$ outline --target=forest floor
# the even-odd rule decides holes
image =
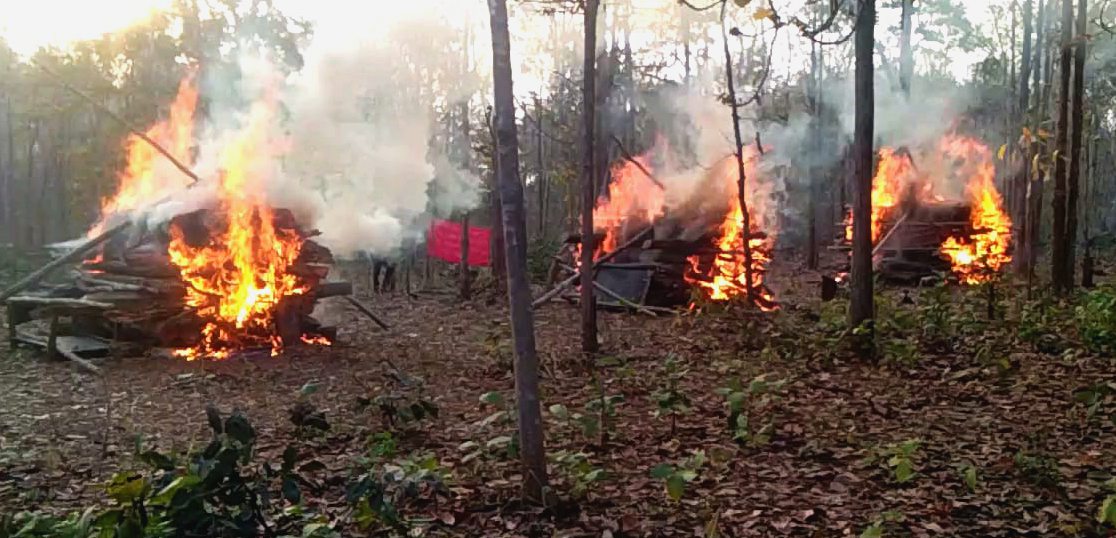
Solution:
[[[0,513],[22,510],[72,511],[105,502],[104,484],[118,469],[140,467],[133,454],[137,444],[169,451],[197,449],[211,437],[204,407],[242,410],[258,431],[257,453],[274,461],[289,443],[318,464],[309,472],[303,500],[307,508],[346,517],[345,484],[370,461],[435,458],[449,488],[436,502],[419,498],[400,507],[417,535],[444,536],[1004,536],[1105,535],[1096,519],[1116,457],[1114,359],[1080,351],[1053,321],[1036,346],[1019,337],[1022,301],[1001,290],[1004,321],[985,321],[982,290],[944,289],[946,300],[916,293],[916,305],[899,305],[900,289],[880,292],[895,319],[914,318],[912,327],[892,328],[880,361],[862,361],[841,350],[840,300],[824,306],[815,299],[816,276],[786,266],[781,311],[767,314],[729,308],[658,318],[626,313],[601,313],[603,355],[593,363],[581,358],[576,308],[559,300],[539,309],[536,317],[547,450],[562,457],[549,467],[558,501],[546,509],[518,504],[518,463],[503,450],[514,426],[494,415],[500,404],[492,392],[514,396],[507,310],[479,299],[464,305],[449,294],[425,294],[411,301],[398,294],[365,298],[393,327],[383,332],[357,313],[337,306],[342,335],[332,348],[299,348],[273,359],[191,362],[143,357],[106,359],[103,378],[23,350],[0,349]],[[391,424],[366,399],[402,390],[435,403],[438,418]],[[329,420],[329,431],[311,434],[292,425],[290,410],[300,401],[309,402]],[[728,428],[728,398],[717,390],[731,385],[739,378],[745,427]],[[603,394],[615,411],[598,433],[583,431]],[[676,502],[651,470],[662,464],[674,465]],[[1081,393],[1097,395],[1091,412]],[[950,308],[936,319],[932,303]],[[319,390],[299,396],[309,383]],[[666,407],[677,415],[655,416]]]

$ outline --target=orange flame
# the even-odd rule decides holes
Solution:
[[[177,355],[191,360],[202,357],[224,358],[233,350],[253,346],[270,346],[274,356],[282,349],[282,343],[276,334],[275,317],[280,302],[286,297],[305,293],[309,287],[288,270],[299,255],[303,240],[296,232],[275,227],[273,213],[263,194],[263,178],[256,167],[266,148],[273,147],[266,133],[274,112],[274,102],[258,102],[252,107],[249,125],[223,149],[220,157],[221,167],[217,195],[219,201],[217,214],[224,219],[222,231],[211,230],[207,244],[196,248],[188,244],[182,229],[172,225],[169,252],[172,263],[178,267],[182,278],[188,285],[186,301],[206,323],[202,331],[202,340],[196,347],[176,351]]]
[[[650,172],[652,168],[649,156],[641,156],[633,158],[639,165],[625,160],[614,165],[611,170],[612,180],[608,187],[608,196],[598,200],[593,212],[594,228],[599,232],[604,231],[604,237],[595,250],[595,257],[614,250],[618,247],[628,233],[640,231],[664,214],[666,198],[663,188],[656,184],[640,166]]]
[[[743,250],[743,240],[745,235],[744,216],[738,193],[738,170],[735,157],[731,156],[722,160],[713,172],[717,174],[723,194],[729,201],[725,218],[719,228],[720,237],[716,241],[717,252],[709,264],[704,264],[700,254],[689,257],[690,268],[685,277],[687,281],[698,287],[706,298],[715,301],[726,301],[736,297],[747,295],[747,259]],[[766,267],[770,260],[770,242],[766,235],[760,233],[762,224],[757,217],[763,208],[759,207],[761,198],[753,195],[761,179],[757,172],[757,164],[760,157],[758,149],[754,146],[745,146],[743,155],[748,203],[750,232],[747,237],[751,260],[752,286],[757,306],[764,310],[777,309],[774,296],[763,286]]]
[[[959,172],[969,178],[966,191],[971,201],[971,213],[970,222],[974,232],[967,238],[950,237],[941,245],[941,251],[951,262],[953,271],[961,282],[971,284],[987,281],[1012,259],[1008,252],[1011,240],[1011,219],[1003,212],[1001,196],[994,184],[995,168],[991,152],[987,146],[972,138],[953,135],[943,139],[940,145],[941,152],[961,166]]]
[[[132,210],[157,200],[159,196],[187,186],[192,180],[175,168],[170,162],[147,142],[133,134],[126,138],[127,166],[119,175],[119,182],[116,193],[110,197],[102,200],[101,219],[87,234],[91,237],[97,235],[102,231],[106,219],[111,215]],[[191,72],[180,82],[177,95],[171,107],[167,118],[154,124],[145,132],[146,136],[157,142],[182,163],[191,164],[194,127],[194,115],[198,99],[198,92]]]
[[[871,203],[872,212],[871,219],[871,236],[874,244],[882,234],[884,222],[892,217],[900,202],[903,188],[915,180],[915,170],[910,156],[905,152],[898,151],[889,147],[882,147],[879,152],[879,160],[872,184]],[[850,211],[845,222],[845,232],[846,240],[851,241],[853,233],[853,218]]]

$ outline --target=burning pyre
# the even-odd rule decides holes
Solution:
[[[181,307],[188,320],[180,325],[195,328],[190,344],[176,348],[173,355],[189,359],[224,358],[238,351],[266,349],[274,356],[293,340],[328,345],[330,340],[322,334],[305,333],[296,318],[293,336],[281,317],[308,316],[313,302],[313,289],[325,275],[325,269],[307,270],[311,263],[329,258],[294,221],[289,212],[271,208],[266,198],[265,172],[260,170],[259,158],[272,159],[283,147],[268,135],[278,103],[267,97],[252,104],[246,125],[220,148],[216,178],[202,178],[214,183],[213,194],[206,208],[171,218],[161,242],[171,269],[181,284]],[[103,221],[94,227],[94,234],[111,218],[156,205],[190,185],[190,179],[175,169],[144,141],[132,135],[126,142],[128,162],[120,177],[117,193],[102,204]],[[180,162],[193,166],[195,109],[199,98],[191,76],[182,81],[168,116],[147,130],[146,135],[170,151]],[[102,253],[87,262],[87,267],[96,268],[105,259]],[[311,256],[302,256],[306,246],[313,246]]]
[[[756,305],[765,310],[778,308],[774,296],[763,282],[775,234],[763,231],[767,200],[759,194],[763,180],[759,173],[760,151],[754,146],[745,146],[743,154],[750,230],[747,234],[749,251],[747,256],[743,246],[745,221],[738,193],[738,169],[735,156],[727,156],[716,163],[689,192],[672,188],[672,180],[663,185],[649,176],[658,170],[671,168],[670,162],[657,167],[654,160],[670,160],[670,150],[661,138],[647,154],[618,162],[611,169],[611,179],[605,196],[600,197],[594,211],[594,225],[600,238],[594,256],[599,258],[617,248],[623,241],[650,226],[655,228],[654,239],[646,244],[653,249],[670,248],[686,255],[679,275],[688,287],[707,301],[725,301],[748,296],[747,271],[749,255],[751,260],[752,296]]]
[[[918,167],[908,149],[884,147],[879,151],[877,169],[873,179],[872,196],[872,238],[874,246],[887,238],[889,231],[900,224],[918,207],[929,208],[958,202],[965,207],[968,220],[965,230],[949,234],[938,246],[938,254],[949,262],[951,271],[960,282],[968,284],[980,283],[994,277],[1010,260],[1011,220],[1003,211],[1001,197],[994,183],[995,169],[992,154],[988,147],[975,138],[953,134],[942,137],[937,146],[921,155],[922,168]],[[850,212],[846,220],[845,233],[846,240],[852,240],[852,217]],[[962,186],[963,193],[954,192],[958,183]]]

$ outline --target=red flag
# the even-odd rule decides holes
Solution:
[[[435,219],[431,224],[427,239],[427,255],[452,263],[460,263],[462,225],[458,222]],[[488,266],[490,262],[489,244],[490,238],[490,229],[486,227],[469,226],[469,241],[468,264],[472,266]]]

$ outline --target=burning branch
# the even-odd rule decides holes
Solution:
[[[613,140],[620,151],[622,156],[627,162],[631,163],[644,173],[646,177],[658,187],[665,191],[666,189],[664,184],[660,181],[640,162],[632,156],[625,147],[620,139],[614,135],[611,136]]]
[[[65,88],[89,103],[125,127],[133,134],[150,145],[166,158],[195,183],[201,180],[194,172],[158,143],[125,119],[90,96],[68,83],[62,76],[40,63],[31,61],[35,65]]]

